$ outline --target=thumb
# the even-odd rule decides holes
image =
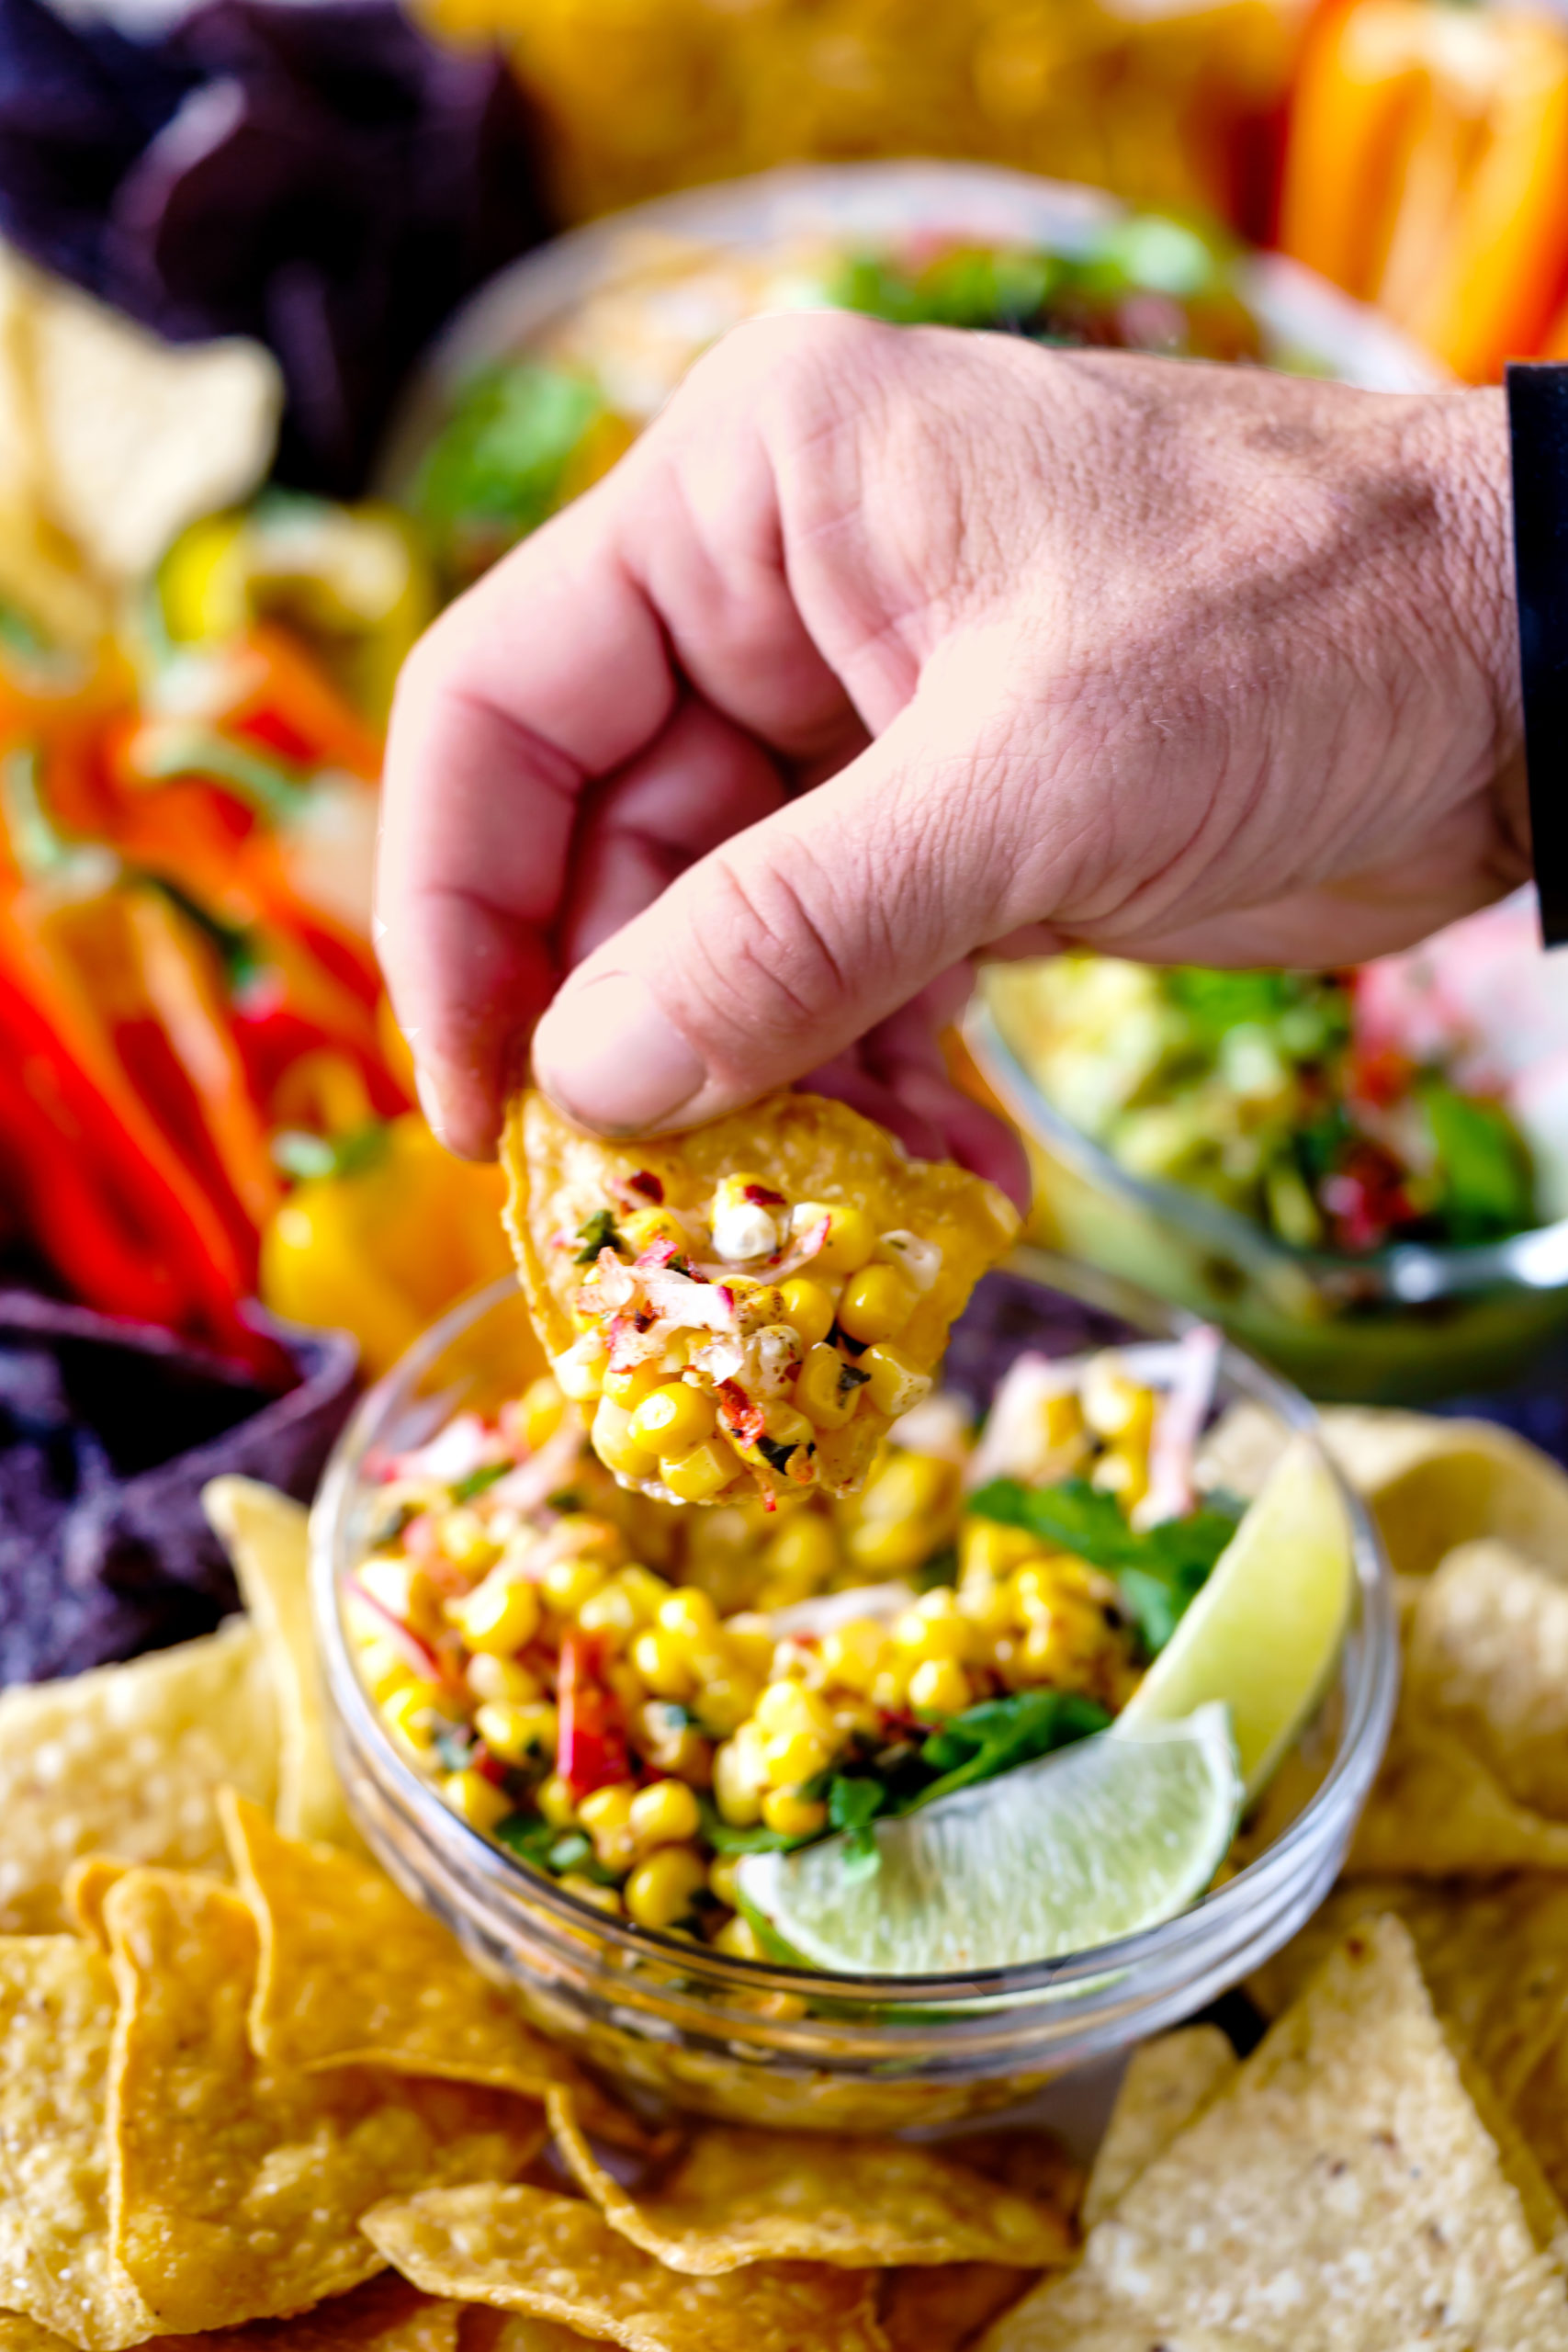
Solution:
[[[834,777],[706,855],[570,974],[540,1022],[532,1045],[536,1080],[580,1125],[612,1135],[691,1126],[729,1111],[828,1062],[980,943],[1013,926],[1001,912],[996,877],[1008,865],[983,814],[990,796],[977,785],[974,755],[946,763],[932,754],[916,698],[874,744]]]

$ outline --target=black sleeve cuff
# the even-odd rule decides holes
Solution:
[[[1524,724],[1533,854],[1543,940],[1548,947],[1568,944],[1568,363],[1510,364],[1506,371],[1513,485],[1514,533]]]

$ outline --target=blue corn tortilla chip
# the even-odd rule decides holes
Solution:
[[[207,1634],[241,1605],[231,1569],[199,1506],[202,1486],[226,1471],[259,1479],[302,1499],[310,1496],[354,1396],[355,1351],[346,1337],[268,1325],[296,1370],[296,1385],[278,1396],[161,1329],[130,1325],[23,1291],[0,1292],[0,1685],[51,1679]]]

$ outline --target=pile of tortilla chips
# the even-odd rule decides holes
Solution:
[[[660,2352],[1568,2352],[1568,1476],[1489,1426],[1349,1413],[1328,1417],[1329,1437],[1380,1521],[1400,1579],[1407,1675],[1391,1750],[1339,1888],[1250,1989],[1274,2024],[1245,2061],[1211,2025],[1178,2030],[1135,2053],[1080,2206],[1074,2170],[1047,2133],[1007,2127],[935,2146],[690,2121],[659,2132],[616,2104],[357,1849],[329,1761],[306,1599],[304,1514],[262,1487],[228,1479],[209,1492],[251,1613],[208,1640],[0,1701],[0,2352],[98,2351],[237,2328],[271,2352],[568,2352],[585,2342]],[[1211,1448],[1229,1484],[1253,1485],[1274,1436],[1236,1416]]]

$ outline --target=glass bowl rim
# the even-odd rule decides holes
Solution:
[[[1225,1204],[1168,1180],[1135,1176],[1050,1102],[1025,1066],[989,1000],[983,977],[961,1023],[965,1043],[982,1077],[1019,1125],[1076,1173],[1121,1203],[1156,1215],[1207,1247],[1225,1251],[1253,1272],[1289,1268],[1331,1292],[1343,1292],[1359,1304],[1376,1302],[1411,1307],[1510,1283],[1540,1293],[1568,1286],[1568,1218],[1554,1220],[1484,1244],[1401,1242],[1364,1255],[1293,1249]]]
[[[433,1841],[457,1840],[473,1870],[504,1904],[523,1902],[580,1939],[584,1930],[629,1959],[655,1959],[687,1978],[729,1993],[778,1993],[806,1999],[815,2007],[875,2006],[905,2010],[949,2004],[953,2010],[1036,1994],[1087,1992],[1190,1945],[1201,1951],[1246,1940],[1247,1917],[1309,1869],[1348,1804],[1359,1812],[1382,1758],[1399,1688],[1400,1653],[1393,1574],[1370,1516],[1326,1450],[1314,1408],[1293,1386],[1226,1336],[1220,1363],[1239,1387],[1277,1412],[1291,1430],[1311,1436],[1348,1510],[1359,1600],[1361,1658],[1333,1759],[1307,1803],[1281,1834],[1228,1881],[1172,1918],[1111,1943],[1043,1962],[920,1976],[844,1973],[721,1955],[692,1941],[616,1919],[562,1889],[464,1823],[397,1748],[381,1725],[350,1655],[339,1600],[339,1549],[362,1458],[384,1415],[463,1334],[520,1294],[510,1273],[466,1296],[441,1317],[362,1397],[333,1446],[310,1515],[310,1594],[328,1703],[362,1752],[370,1747],[400,1812]],[[1134,1323],[1151,1310],[1177,1335],[1206,1319],[1118,1277],[1024,1245],[992,1270],[1065,1294]]]

